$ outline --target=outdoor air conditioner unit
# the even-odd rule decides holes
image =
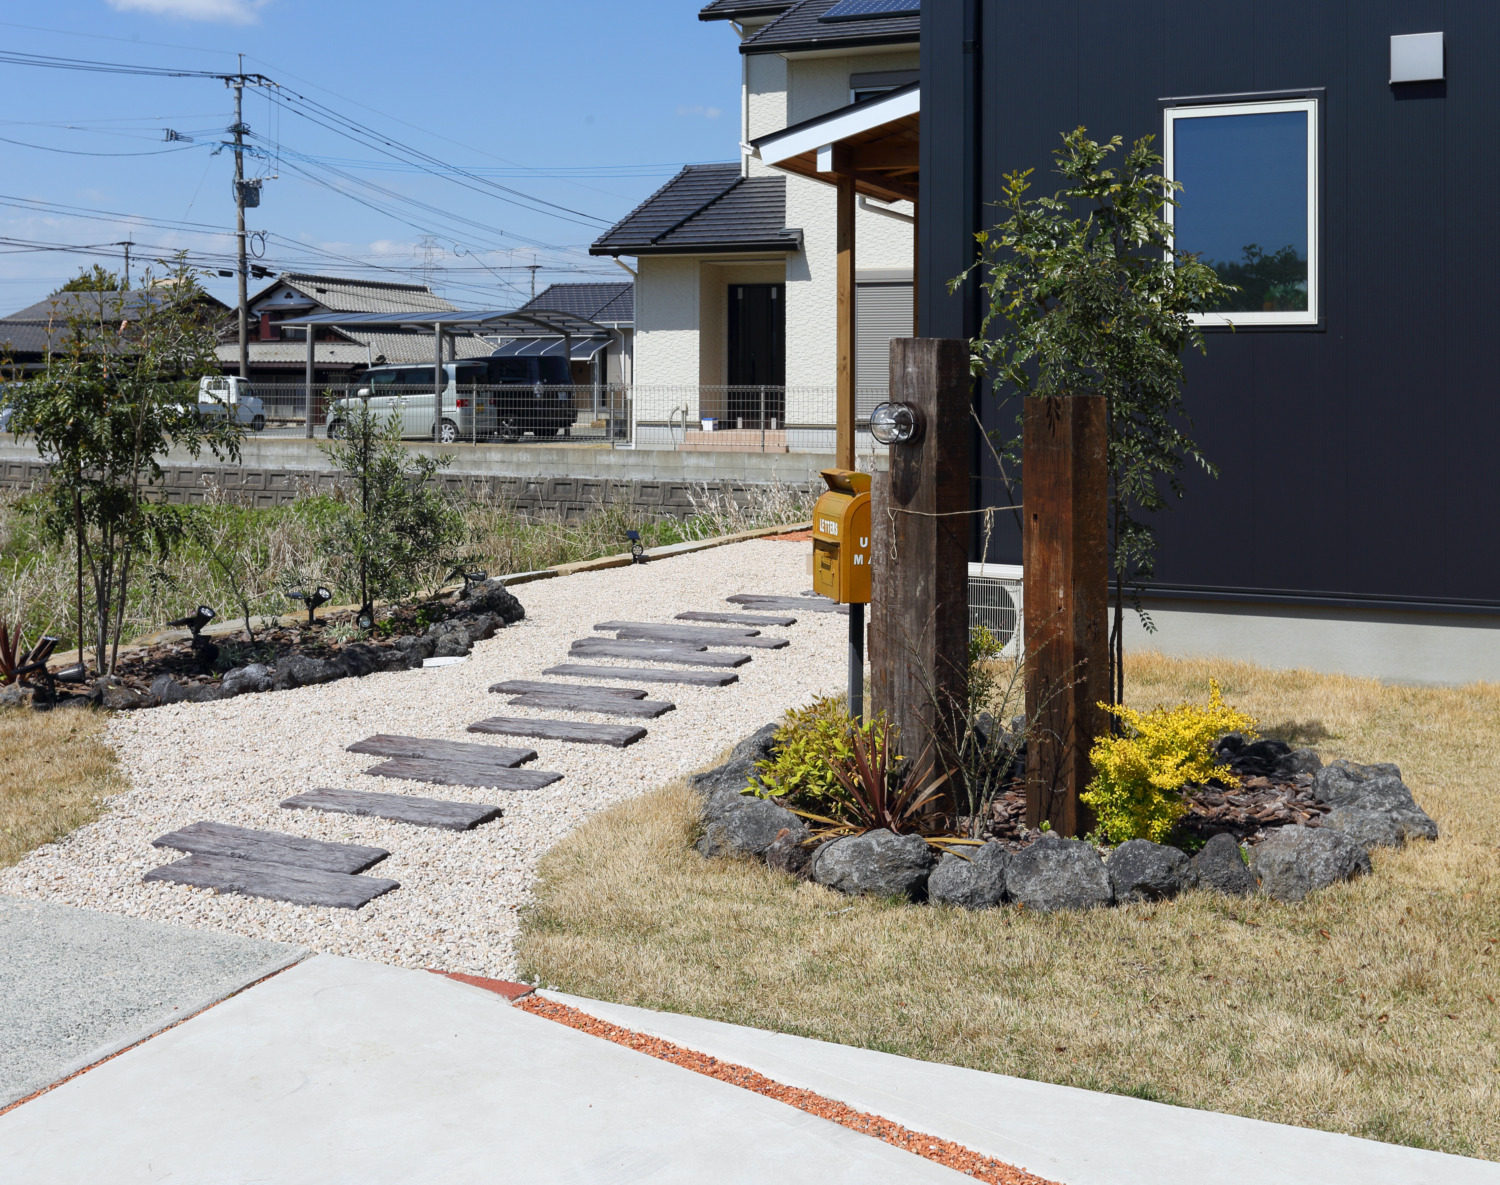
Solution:
[[[1022,644],[1023,591],[1022,568],[1017,565],[970,563],[968,574],[968,616],[971,636],[982,625],[1003,643],[1002,657],[1015,658],[1020,656]]]

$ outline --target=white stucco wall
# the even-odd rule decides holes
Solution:
[[[699,261],[696,257],[646,256],[639,258],[635,297],[635,371],[637,384],[695,386],[700,382],[699,357]]]

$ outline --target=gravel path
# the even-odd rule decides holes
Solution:
[[[666,622],[681,610],[731,610],[724,597],[741,591],[795,596],[808,586],[805,543],[755,540],[636,567],[590,572],[517,587],[528,618],[476,646],[471,661],[457,666],[368,676],[316,687],[120,715],[109,733],[134,788],[111,800],[108,815],[0,873],[0,892],[294,944],[320,951],[413,967],[434,967],[513,978],[517,910],[527,902],[538,858],[590,814],[708,764],[733,743],[791,707],[843,687],[847,618],[811,612],[783,631],[792,641],[785,650],[755,651],[737,683],[720,689],[652,684],[650,696],[675,701],[677,710],[648,723],[648,738],[624,750],[529,740],[539,759],[528,767],[562,772],[566,777],[543,790],[515,793],[361,777],[379,759],[343,752],[346,745],[377,732],[468,741],[482,739],[463,730],[486,715],[518,715],[615,722],[606,716],[512,708],[486,688],[502,678],[541,678],[595,622],[616,618]],[[163,884],[141,884],[140,877],[171,855],[150,847],[150,839],[201,819],[387,848],[393,854],[371,874],[398,879],[402,887],[357,911],[298,906]],[[502,804],[506,816],[471,833],[452,833],[377,820],[277,809],[280,800],[322,785]],[[632,665],[590,657],[589,664]]]

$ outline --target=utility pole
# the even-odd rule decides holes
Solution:
[[[130,291],[130,250],[133,245],[133,241],[128,240],[114,244],[122,247],[124,250],[124,269],[123,284],[126,291]]]
[[[243,72],[243,54],[239,58],[240,72],[232,81],[234,92],[234,120],[233,127],[235,163],[235,197],[237,216],[238,349],[240,377],[248,379],[248,279],[243,152],[245,127],[242,120],[242,99],[245,76]]]

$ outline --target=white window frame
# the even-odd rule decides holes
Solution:
[[[1279,326],[1317,325],[1320,318],[1320,278],[1319,203],[1321,188],[1319,169],[1319,116],[1317,98],[1268,101],[1223,102],[1210,104],[1165,107],[1164,148],[1164,168],[1167,179],[1175,179],[1175,125],[1178,120],[1200,118],[1300,111],[1307,115],[1307,136],[1308,308],[1304,311],[1251,311],[1192,314],[1189,320],[1202,326]],[[1165,211],[1165,221],[1174,224],[1176,209],[1170,206]]]

